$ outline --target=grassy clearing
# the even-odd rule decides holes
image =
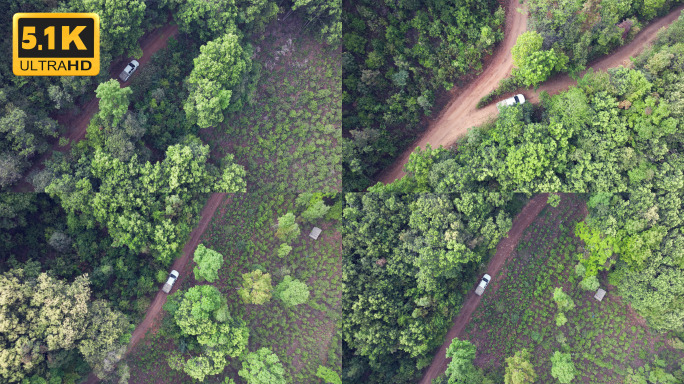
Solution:
[[[275,236],[275,224],[278,217],[295,209],[294,202],[295,196],[266,196],[251,194],[237,194],[227,199],[203,236],[202,244],[223,254],[226,261],[219,273],[219,280],[214,284],[228,298],[231,314],[243,317],[250,329],[250,351],[267,346],[276,353],[284,364],[291,382],[302,383],[318,383],[315,373],[319,365],[337,367],[341,366],[341,346],[339,333],[341,286],[341,238],[336,229],[336,220],[323,219],[311,224],[300,224],[302,234],[292,245],[293,251],[283,259],[278,258],[276,250],[280,242]],[[240,285],[242,273],[252,271],[257,265],[272,275],[274,287],[286,274],[307,283],[312,294],[307,303],[288,309],[275,298],[263,305],[245,305],[235,292]],[[191,381],[188,376],[171,370],[166,363],[167,350],[184,348],[167,335],[171,319],[165,316],[158,334],[146,338],[146,346],[142,346],[128,359],[132,369],[132,382],[158,382],[179,383]],[[223,376],[234,378],[238,382],[239,360],[233,359],[224,374],[208,378],[207,382],[223,382]],[[324,229],[317,241],[307,237],[314,225]],[[188,276],[181,288],[186,289],[196,284],[188,267]]]
[[[293,17],[286,22],[271,23],[263,41],[256,43],[254,63],[260,65],[261,77],[252,104],[233,116],[227,116],[222,126],[201,131],[202,139],[212,146],[212,154],[218,156],[234,152],[236,161],[247,168],[248,190],[252,192],[266,188],[274,192],[292,192],[341,191],[341,118],[341,51],[324,46],[313,38],[298,31],[302,23]]]
[[[547,206],[524,234],[513,256],[506,266],[501,278],[484,297],[466,330],[467,339],[476,344],[478,353],[474,363],[488,371],[503,375],[506,358],[523,348],[530,350],[533,364],[539,376],[538,382],[552,383],[557,381],[550,375],[551,365],[549,358],[554,351],[570,352],[574,363],[579,373],[574,382],[603,384],[608,383],[621,383],[632,370],[648,370],[656,366],[676,368],[684,354],[669,347],[662,335],[652,333],[641,318],[616,296],[612,286],[608,285],[605,276],[601,276],[601,286],[609,292],[601,303],[593,298],[594,292],[583,291],[578,285],[580,281],[573,270],[577,262],[576,253],[582,249],[582,242],[573,235],[574,225],[586,216],[586,206],[579,195],[563,195],[561,204],[556,208]],[[559,286],[571,296],[577,305],[575,309],[566,313],[568,320],[565,325],[557,328],[554,317],[558,311],[552,297],[554,288]]]

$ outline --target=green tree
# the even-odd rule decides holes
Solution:
[[[286,243],[282,243],[279,247],[277,253],[277,254],[279,258],[283,258],[290,254],[292,247]]]
[[[337,372],[327,367],[319,365],[316,374],[317,377],[323,380],[324,383],[333,384],[342,384],[342,381],[340,377]]]
[[[193,357],[187,360],[178,354],[172,354],[167,361],[172,369],[182,370],[195,379],[202,381],[208,375],[214,375],[223,371],[227,363],[226,356],[237,357],[246,349],[249,336],[249,331],[244,322],[240,319],[233,318],[229,313],[226,299],[214,286],[206,285],[192,287],[186,291],[180,290],[170,296],[164,307],[174,319],[176,324],[180,329],[182,335],[195,336],[197,341],[203,348],[202,355]]]
[[[321,32],[328,44],[333,45],[337,44],[342,36],[342,23],[341,19],[342,9],[342,4],[341,0],[295,0],[292,9],[295,10],[301,8],[305,9],[309,20],[307,24],[317,25],[321,24]]]
[[[308,300],[310,292],[306,284],[297,279],[293,279],[287,274],[280,283],[275,287],[274,296],[279,299],[288,307],[294,306],[305,303]]]
[[[292,212],[288,212],[287,214],[278,218],[278,227],[276,232],[276,236],[283,241],[290,243],[300,235],[301,231]]]
[[[571,383],[574,378],[576,374],[576,370],[574,364],[571,359],[571,355],[568,353],[562,353],[558,351],[555,351],[551,358],[552,367],[551,370],[551,375],[559,381],[560,383],[565,384]]]
[[[248,354],[242,363],[242,369],[239,370],[238,375],[245,379],[248,384],[286,384],[285,374],[285,370],[277,355],[267,348],[263,347],[256,351]]]
[[[200,0],[163,0],[177,8],[173,15],[181,30],[189,34],[197,35],[201,41],[208,41],[226,33],[236,33],[236,19],[238,12],[235,0],[212,0],[208,1]],[[256,9],[249,12],[255,14]]]
[[[542,48],[543,38],[537,31],[527,31],[519,36],[512,50],[513,61],[517,68],[514,68],[513,75],[517,77],[527,86],[533,85],[535,86],[544,81],[555,71],[560,71],[565,70],[569,58],[562,52],[556,53],[554,49],[543,51]]]
[[[598,280],[597,276],[590,276],[581,280],[579,286],[583,289],[589,291],[595,291],[599,288],[600,284]]]
[[[130,55],[140,58],[142,55],[142,51],[139,46],[138,41],[145,31],[142,24],[145,15],[146,3],[140,0],[71,0],[70,5],[75,12],[92,12],[99,15],[101,27],[101,49],[113,57],[125,55]],[[105,66],[102,71],[107,71]]]
[[[566,311],[571,310],[575,308],[575,304],[571,297],[564,292],[563,291],[562,287],[555,287],[553,295],[553,299],[556,303],[558,307],[559,311]]]
[[[561,200],[561,199],[560,195],[556,194],[549,194],[547,201],[547,205],[548,204],[553,207],[557,207],[559,204]]]
[[[114,79],[110,79],[109,81],[99,84],[96,90],[96,96],[100,99],[99,106],[99,116],[106,122],[112,126],[117,126],[127,111],[129,106],[129,97],[133,91],[128,87],[121,88],[119,82]]]
[[[330,209],[330,207],[325,205],[325,203],[321,200],[319,200],[310,206],[301,214],[301,218],[305,221],[312,222],[325,216]]]
[[[272,289],[271,274],[265,273],[258,269],[251,272],[242,274],[243,281],[242,285],[238,292],[239,295],[245,303],[258,305],[263,304],[271,299],[272,292],[273,288]]]
[[[201,47],[199,56],[194,59],[194,67],[187,79],[190,92],[184,107],[189,121],[197,124],[201,129],[217,125],[223,121],[225,111],[233,104],[230,110],[240,109],[242,93],[239,89],[251,67],[251,48],[245,50],[240,46],[238,37],[233,34],[227,33]]]
[[[193,271],[197,281],[205,281],[214,282],[218,277],[218,271],[221,267],[224,261],[223,255],[213,250],[206,248],[203,244],[199,244],[193,255],[196,265]]]
[[[5,382],[18,382],[36,372],[47,369],[47,364],[66,355],[71,351],[79,351],[85,360],[99,377],[103,378],[114,369],[126,348],[126,343],[130,335],[129,320],[122,313],[112,310],[108,303],[102,300],[92,301],[88,275],[79,276],[71,283],[53,278],[44,273],[29,275],[22,269],[12,269],[0,276],[0,328],[7,335],[11,333],[11,337],[0,337],[0,377]]]
[[[567,319],[564,313],[562,312],[558,312],[555,318],[556,322],[556,325],[559,327],[563,326],[566,322],[567,324]]]
[[[476,353],[476,349],[474,345],[468,341],[454,338],[446,351],[446,356],[451,359],[446,371],[446,375],[448,379],[448,384],[462,383],[460,382],[477,384],[482,383],[484,377],[481,371],[476,368],[473,363]]]
[[[531,356],[527,349],[523,349],[513,354],[515,355],[505,359],[506,363],[506,367],[504,379],[506,384],[530,384],[536,382],[537,376],[534,367],[530,361]]]

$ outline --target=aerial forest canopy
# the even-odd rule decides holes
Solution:
[[[343,52],[343,126],[346,139],[344,143],[344,189],[350,191],[362,190],[371,183],[373,175],[386,166],[420,131],[421,118],[431,113],[437,94],[441,91],[451,89],[460,77],[481,70],[484,56],[491,53],[495,43],[503,39],[503,26],[505,13],[496,0],[481,1],[467,0],[448,2],[440,0],[385,2],[365,0],[344,5]]]
[[[573,230],[585,242],[584,252],[576,255],[589,287],[593,276],[604,269],[622,297],[657,331],[679,330],[684,320],[684,307],[679,299],[684,295],[683,219],[684,215],[684,103],[684,15],[659,35],[654,44],[634,60],[633,68],[620,67],[584,76],[576,87],[553,97],[543,96],[541,106],[527,104],[505,108],[494,123],[475,129],[458,142],[458,150],[430,149],[414,152],[406,166],[407,176],[389,185],[376,184],[367,195],[349,194],[345,211],[345,238],[345,273],[344,312],[351,314],[343,320],[345,359],[344,376],[351,382],[359,382],[370,372],[369,382],[412,382],[421,368],[429,364],[435,349],[443,340],[455,308],[461,301],[462,283],[472,284],[472,266],[482,259],[510,227],[510,218],[517,207],[515,193],[530,195],[543,192],[589,193],[589,216]]]

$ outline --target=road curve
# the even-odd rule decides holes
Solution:
[[[498,273],[504,265],[507,259],[511,256],[525,229],[531,224],[546,205],[548,194],[539,194],[529,201],[513,221],[511,230],[507,234],[507,238],[502,239],[497,246],[495,254],[489,262],[486,273],[490,274],[493,278],[493,282],[489,285],[485,294],[490,294],[497,289]],[[430,384],[432,380],[445,371],[450,360],[446,358],[446,350],[455,336],[459,338],[470,320],[474,311],[480,303],[481,297],[474,294],[474,289],[467,296],[460,311],[453,321],[453,325],[448,332],[444,342],[441,346],[421,379],[420,384]]]
[[[504,39],[495,50],[494,54],[483,72],[462,90],[447,106],[436,121],[430,124],[428,128],[391,166],[381,173],[379,180],[386,184],[400,178],[404,175],[403,166],[407,163],[409,156],[416,147],[424,148],[428,142],[433,148],[453,142],[466,133],[468,127],[479,125],[485,121],[493,112],[489,109],[476,110],[476,104],[481,98],[496,88],[500,80],[509,75],[513,67],[511,51],[516,42],[518,36],[527,30],[527,11],[519,12],[515,9],[520,7],[519,0],[508,0],[506,15]]]
[[[475,105],[483,97],[496,88],[500,80],[509,75],[512,68],[512,58],[510,51],[518,36],[526,30],[525,25],[514,24],[511,28],[507,27],[504,43],[498,48],[492,63],[482,74],[451,102],[443,113],[434,121],[417,141],[405,150],[403,154],[387,169],[379,176],[379,181],[386,184],[394,181],[406,175],[403,169],[415,147],[425,148],[428,143],[434,148],[442,146],[447,148],[451,146],[471,128],[483,124],[498,114],[495,103],[478,110]],[[631,42],[619,48],[612,53],[590,64],[594,70],[604,70],[628,63],[630,57],[638,55],[646,44],[650,44],[657,36],[657,32],[677,19],[684,8],[683,4],[672,10],[668,15],[652,21],[649,25],[639,32]],[[553,95],[565,90],[577,83],[567,75],[558,75],[545,82],[536,90],[519,90],[513,93],[524,93],[528,102],[539,102],[539,93],[544,90]],[[507,13],[507,23],[519,23],[522,16],[514,10],[517,0],[510,0]],[[526,14],[524,18],[526,25]]]
[[[51,157],[53,151],[58,151],[65,152],[69,151],[72,145],[85,138],[87,126],[94,115],[99,109],[99,99],[93,96],[88,102],[81,106],[80,111],[76,116],[68,113],[57,117],[57,121],[68,128],[63,137],[69,138],[69,145],[60,148],[58,141],[54,144],[51,150],[46,152],[24,173],[24,177],[12,187],[12,192],[33,192],[34,188],[25,178],[33,172],[44,169],[44,162]],[[140,68],[144,67],[155,53],[166,46],[170,37],[178,34],[178,26],[169,24],[154,31],[142,37],[139,42],[143,55],[139,60]],[[112,78],[117,79],[122,68],[115,65],[110,68],[110,74]],[[128,82],[119,84],[123,87],[128,84]]]

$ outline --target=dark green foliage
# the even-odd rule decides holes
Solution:
[[[491,52],[495,43],[503,38],[504,11],[496,1],[463,1],[455,3],[438,0],[389,3],[368,1],[357,2],[345,6],[342,65],[344,73],[343,86],[343,128],[350,136],[344,143],[344,189],[354,191],[365,189],[374,175],[391,161],[423,128],[420,123],[422,117],[430,114],[437,94],[451,88],[458,79],[464,75],[481,71],[483,56]]]

